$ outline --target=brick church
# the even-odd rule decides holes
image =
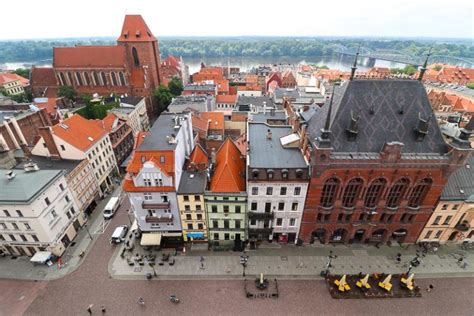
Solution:
[[[330,100],[312,117],[298,128],[306,138],[302,149],[311,162],[312,173],[299,236],[304,242],[339,243],[396,242],[415,243],[434,209],[450,174],[463,164],[471,148],[468,140],[472,130],[466,127],[459,137],[450,144],[446,144],[441,134],[420,76],[420,80],[406,79],[354,79],[355,64],[350,79],[335,89]]]
[[[53,68],[32,68],[32,81],[31,86],[35,96],[54,96],[59,86],[69,85],[73,87],[79,95],[97,93],[101,95],[107,95],[111,93],[123,94],[146,97],[149,114],[151,111],[152,93],[162,82],[160,56],[158,42],[140,15],[126,15],[120,36],[117,40],[117,45],[111,46],[91,46],[57,47],[53,49]]]

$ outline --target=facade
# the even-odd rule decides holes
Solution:
[[[101,121],[91,120],[87,120],[79,115],[75,115],[52,127],[39,128],[41,137],[32,150],[32,154],[37,156],[50,157],[54,159],[79,160],[88,159],[92,166],[96,178],[99,184],[101,195],[112,187],[112,173],[118,171],[111,141],[107,132],[104,128]]]
[[[152,93],[162,83],[160,54],[157,40],[153,35],[140,15],[126,15],[124,21],[121,33],[115,46],[91,46],[57,47],[53,49],[53,69],[59,86],[72,86],[80,94],[87,94],[91,95],[95,93],[106,95],[112,93],[127,94],[146,98],[148,113],[152,114]],[[37,92],[51,86],[50,80],[43,82],[39,80],[34,80],[33,91]]]
[[[26,111],[0,111],[0,146],[7,150],[13,150],[22,148],[22,146],[34,146],[36,141],[39,136],[39,132],[38,129],[42,127],[51,126],[51,122],[45,110],[33,111],[32,110]]]
[[[161,68],[163,79],[163,84],[168,85],[169,81],[174,77],[176,77],[180,79],[185,86],[189,81],[189,67],[184,64],[182,57],[176,57],[168,54],[168,57],[161,61]]]
[[[354,79],[355,66],[350,79],[339,87],[319,112],[297,128],[306,139],[303,143],[303,152],[312,164],[312,176],[307,195],[300,236],[306,242],[316,241],[341,243],[387,242],[414,243],[417,239],[431,216],[449,176],[466,158],[463,148],[449,147],[443,140],[425,90],[421,82],[417,80]]]
[[[14,170],[14,172],[0,182],[0,241],[0,251],[5,254],[19,256],[31,256],[38,251],[50,251],[57,256],[61,256],[67,247],[76,235],[78,230],[84,224],[84,219],[74,200],[61,170],[40,170],[34,171]]]
[[[124,121],[120,119],[113,113],[109,113],[103,120],[103,126],[105,130],[109,133],[109,137],[111,141],[114,154],[117,166],[120,166],[131,153],[133,149],[134,141],[133,131],[128,124]]]
[[[273,126],[266,123],[249,122],[247,142],[248,146],[247,161],[248,222],[248,233],[250,241],[273,241],[295,243],[298,239],[309,180],[309,167],[300,150],[300,136],[294,132],[291,126]]]
[[[229,248],[242,249],[243,243],[247,238],[246,230],[247,214],[247,196],[245,186],[245,161],[242,157],[238,148],[232,140],[228,138],[222,145],[217,153],[211,154],[211,159],[214,169],[211,169],[211,177],[210,186],[205,195],[206,208],[209,234],[209,242],[214,249],[227,249]]]
[[[297,82],[296,79],[291,70],[287,70],[282,76],[282,83],[281,87],[284,88],[294,88],[297,86]]]
[[[14,73],[0,73],[0,87],[4,88],[7,95],[16,95],[24,93],[24,87],[29,85],[29,80],[26,79]]]
[[[186,96],[187,95],[208,95],[216,97],[218,93],[218,87],[216,84],[212,83],[205,83],[201,84],[189,84],[184,86],[184,90],[182,91],[182,95]]]
[[[123,120],[131,127],[133,131],[133,135],[136,136],[138,132],[143,131],[148,131],[150,128],[149,118],[147,113],[145,99],[141,97],[132,97],[129,96],[120,98],[120,107],[112,109],[110,112],[114,114],[118,117]]]
[[[177,197],[177,193],[182,175],[185,158],[190,155],[194,146],[190,114],[177,115],[162,113],[146,136],[138,139],[132,159],[127,168],[127,174],[123,183],[123,189],[128,195],[139,229],[142,233],[142,244],[152,245],[145,240],[152,239],[151,244],[156,245],[174,245],[182,243],[182,229]]]
[[[216,98],[217,109],[234,109],[236,104],[237,99],[237,95],[218,95]]]

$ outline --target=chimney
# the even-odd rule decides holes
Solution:
[[[263,114],[266,114],[266,110],[267,106],[266,108],[266,103],[264,100],[263,105]]]
[[[211,162],[214,166],[216,163],[216,152],[215,148],[212,148],[211,155]]]
[[[305,112],[309,110],[309,106],[308,105],[304,105],[303,108],[303,112]]]
[[[8,180],[12,180],[16,175],[13,171],[14,170],[9,170],[6,174]]]
[[[59,159],[61,158],[60,153],[54,141],[54,140],[51,127],[39,127],[38,130],[41,137],[42,137],[48,151],[52,159]]]
[[[272,133],[270,129],[267,130],[267,134],[266,138],[269,140],[273,139],[272,138]]]

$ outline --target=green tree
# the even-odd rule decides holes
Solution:
[[[7,96],[8,94],[6,90],[3,86],[0,86],[0,95]]]
[[[77,95],[77,94],[73,87],[71,86],[61,86],[59,87],[58,96],[60,97],[64,97],[70,100],[74,101]]]
[[[416,73],[417,69],[417,68],[411,65],[408,65],[404,67],[403,72],[406,74],[411,76],[412,75]]]
[[[30,69],[26,68],[19,68],[15,70],[15,74],[16,74],[24,78],[28,79],[30,75]]]
[[[442,65],[436,65],[435,67],[434,65],[434,70],[439,71],[442,69]]]
[[[156,105],[156,111],[160,114],[167,109],[172,100],[173,96],[169,88],[164,85],[160,85],[159,88],[154,91],[154,98]]]
[[[168,87],[173,96],[179,96],[183,90],[184,89],[182,81],[177,77],[173,77],[168,84]]]
[[[10,95],[10,98],[14,101],[18,103],[27,103],[32,101],[30,99],[29,101],[28,95],[25,93],[20,93],[22,94]]]
[[[466,84],[466,87],[470,89],[474,89],[474,83],[470,83]]]

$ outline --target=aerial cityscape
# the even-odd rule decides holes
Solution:
[[[255,3],[252,15],[244,15],[253,4],[245,0],[233,11],[205,0],[201,9],[195,2],[184,1],[178,10],[173,4],[117,1],[117,7],[104,14],[108,5],[85,0],[66,9],[50,1],[25,8],[21,3],[3,4],[13,12],[25,10],[25,20],[42,15],[37,27],[7,28],[20,16],[0,18],[0,131],[0,315],[187,315],[474,315],[474,259],[474,4],[462,0],[456,8],[446,0],[412,2],[395,0],[380,5],[364,0],[356,11],[352,3],[319,5],[296,0],[295,9],[273,8],[276,3]],[[454,21],[448,26],[437,20],[450,14]],[[343,25],[333,26],[339,15]],[[307,15],[318,8],[318,15]]]

